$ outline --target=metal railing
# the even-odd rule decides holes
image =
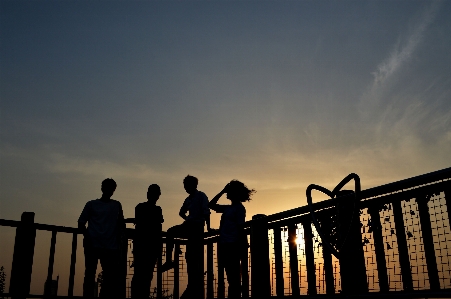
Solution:
[[[349,235],[346,243],[350,249],[342,249],[353,253],[352,260],[341,257],[337,259],[328,249],[324,242],[336,243],[341,219],[347,217],[340,208],[350,200],[348,195],[312,204],[323,233],[330,240],[322,240],[313,223],[309,207],[305,206],[267,216],[257,215],[245,224],[245,230],[250,242],[247,255],[242,261],[242,298],[292,297],[356,296],[433,297],[451,297],[451,167],[443,170],[361,191],[360,200],[357,205],[356,228],[351,229],[345,228]],[[74,282],[79,230],[74,228],[34,223],[34,213],[23,213],[21,221],[0,219],[0,226],[16,227],[16,232],[9,292],[3,297],[22,298],[34,298],[51,297],[46,289],[44,294],[30,294],[30,288],[36,231],[51,231],[50,251],[46,280],[52,280],[57,234],[72,234],[71,254],[67,295],[62,297],[74,297]],[[204,298],[227,298],[227,287],[223,266],[217,256],[218,236],[207,232],[204,238],[204,263]],[[161,273],[159,260],[152,286],[154,297],[179,299],[186,284],[186,263],[176,253],[175,260],[177,265],[173,270]],[[124,245],[124,268],[119,270],[124,273],[123,297],[129,297],[127,282],[133,273],[132,262],[132,228],[127,228],[127,241]],[[187,240],[176,238],[176,252],[185,252]],[[350,277],[355,279],[351,288],[348,283]]]

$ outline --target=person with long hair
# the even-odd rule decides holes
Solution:
[[[219,254],[226,271],[227,279],[229,285],[228,290],[228,298],[241,298],[241,279],[240,275],[241,267],[240,263],[242,250],[247,247],[247,238],[243,230],[243,225],[245,221],[246,210],[242,202],[250,201],[251,197],[255,190],[247,188],[245,184],[237,180],[233,180],[224,187],[222,191],[215,196],[209,203],[209,208],[219,213],[222,213],[220,222],[219,233]],[[217,203],[224,193],[231,202],[231,205],[221,205]]]

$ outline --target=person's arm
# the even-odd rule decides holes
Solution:
[[[184,202],[181,208],[180,207],[179,216],[185,220],[186,220],[187,217],[186,214],[188,211],[188,206],[187,208],[188,202],[187,204],[188,197]]]
[[[138,224],[140,221],[140,209],[139,204],[135,206],[135,212],[134,223],[136,227],[136,225],[140,226]]]
[[[220,192],[209,202],[208,207],[213,210],[217,212],[222,213],[223,211],[223,207],[222,205],[218,205],[217,203],[221,197],[221,196],[227,192],[228,184],[223,188],[224,189]]]
[[[123,213],[122,205],[118,202],[120,207],[119,211],[118,220],[119,229],[124,232],[126,228],[125,219]]]
[[[86,223],[88,222],[89,218],[89,203],[90,202],[86,203],[80,216],[78,220],[78,228],[84,235],[86,232]]]
[[[161,207],[158,206],[160,216],[159,223],[163,223],[164,221],[163,215]]]
[[[208,205],[207,203],[206,206],[206,210],[207,210],[204,216],[205,216],[206,226],[207,224],[207,231],[210,231],[211,230],[210,219],[210,212],[208,206]],[[206,198],[207,202],[208,204],[208,198],[207,200]]]

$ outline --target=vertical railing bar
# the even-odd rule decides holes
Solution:
[[[322,244],[323,244],[322,249],[324,265],[324,271],[326,286],[326,294],[331,295],[335,295],[335,286],[333,268],[332,254],[331,253],[327,246],[323,245],[329,240],[321,240]],[[332,231],[330,214],[328,213],[322,215],[320,219],[321,224],[321,228],[325,236],[330,236]]]
[[[36,234],[36,229],[34,225],[34,220],[35,214],[32,212],[23,212],[21,216],[21,220],[16,230],[13,255],[12,260],[9,291],[13,298],[26,298],[30,291],[33,263]]]
[[[247,234],[246,236],[246,241],[245,246],[243,249],[241,257],[241,263],[242,283],[242,298],[249,298],[249,270],[248,272],[249,266],[248,268],[249,246],[247,240]]]
[[[305,249],[306,261],[307,275],[308,289],[309,295],[317,295],[316,282],[316,278],[314,258],[313,238],[313,234],[310,221],[302,223],[304,231],[304,239]]]
[[[430,285],[431,290],[440,290],[440,284],[434,246],[432,231],[431,223],[428,205],[428,202],[430,198],[429,195],[421,195],[415,199],[417,201],[421,228],[424,246],[425,255],[428,273]]]
[[[180,265],[180,244],[176,243],[175,245],[174,264],[175,262],[174,271],[174,281],[173,298],[175,299],[179,299],[180,293],[180,273],[179,269]]]
[[[50,295],[51,281],[52,281],[53,273],[54,259],[56,243],[56,238],[57,232],[56,230],[52,230],[52,234],[50,248],[49,260],[47,278],[45,285],[44,294],[46,295]]]
[[[401,200],[396,200],[392,202],[397,241],[398,247],[399,259],[403,284],[404,291],[413,291],[413,285],[411,269],[409,256],[406,237],[403,216],[402,211]]]
[[[214,296],[213,284],[214,282],[213,263],[213,244],[214,243],[211,242],[207,243],[207,297],[208,299],[212,299]]]
[[[289,255],[289,260],[291,277],[291,281],[292,295],[295,296],[299,296],[300,294],[299,278],[298,259],[297,253],[296,234],[296,230],[297,226],[294,224],[290,224],[288,227],[288,233]]]
[[[77,243],[78,239],[78,235],[77,233],[73,233],[72,243],[71,258],[70,270],[69,279],[68,296],[71,297],[73,296],[74,285],[75,271],[76,259]]]
[[[160,256],[157,260],[157,287],[156,285],[157,291],[157,298],[162,298],[162,287],[163,281],[162,262],[162,256]],[[174,273],[177,266],[177,264],[174,268]],[[174,277],[175,279],[175,274]]]
[[[381,292],[389,292],[389,285],[385,255],[384,243],[383,241],[382,226],[380,221],[379,206],[373,206],[368,208],[368,212],[371,218],[371,224],[373,232],[373,236],[375,251],[376,260],[378,276],[379,287]]]
[[[330,251],[324,246],[321,248],[323,249],[323,253],[324,269],[325,274],[326,290],[326,294],[331,295],[335,294],[335,290],[334,277],[333,268],[332,255]]]
[[[282,245],[281,232],[281,228],[276,226],[273,230],[274,236],[274,248],[275,262],[276,284],[276,292],[277,296],[282,297],[283,297],[284,293],[284,287],[283,266]]]
[[[222,249],[218,241],[217,246],[217,255],[218,275],[218,292],[217,297],[220,298],[225,298],[225,291],[224,274],[224,270],[223,261],[221,257],[222,253]]]

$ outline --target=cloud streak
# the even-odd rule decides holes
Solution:
[[[376,71],[373,72],[374,79],[367,91],[362,97],[359,105],[361,117],[366,118],[371,114],[371,112],[377,109],[380,102],[385,98],[389,84],[404,65],[410,62],[414,53],[422,42],[426,31],[435,18],[440,7],[440,1],[434,1],[424,12],[421,19],[408,36],[408,37],[404,43],[400,37],[389,57],[378,65]]]

